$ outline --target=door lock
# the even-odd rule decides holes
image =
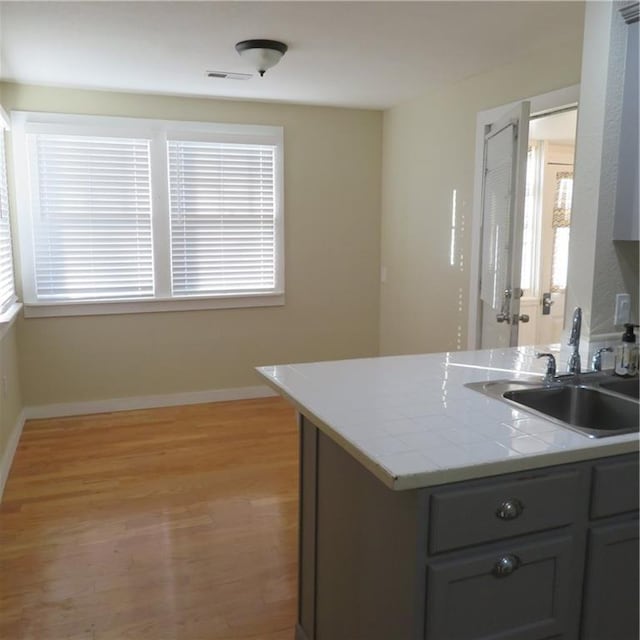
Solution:
[[[501,312],[497,314],[496,319],[498,323],[516,324],[519,322],[524,323],[528,323],[531,317],[527,314],[523,314],[519,315],[514,314],[512,319],[511,314]]]
[[[551,306],[554,302],[551,297],[552,296],[551,292],[546,292],[548,293],[543,293],[542,300],[542,315],[550,315],[551,311]]]

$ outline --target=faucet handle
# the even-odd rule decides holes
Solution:
[[[597,350],[594,354],[592,360],[592,369],[595,371],[601,371],[602,367],[602,354],[606,352],[611,352],[614,350],[610,347],[605,347]]]
[[[556,361],[555,356],[551,353],[547,353],[539,352],[535,354],[537,359],[543,358],[547,358],[547,364],[544,381],[546,382],[551,382],[555,379],[556,373]]]

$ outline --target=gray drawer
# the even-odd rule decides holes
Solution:
[[[431,554],[571,524],[582,508],[579,501],[581,475],[578,470],[567,471],[534,477],[529,476],[506,482],[495,482],[474,487],[437,491],[431,496],[429,548]]]
[[[540,538],[534,542],[529,538],[519,542],[509,541],[502,543],[505,547],[491,551],[485,548],[472,554],[456,554],[452,560],[437,559],[430,562],[427,571],[426,640],[539,640],[568,633],[572,627],[572,586],[574,537],[566,536]],[[509,564],[510,570],[499,569]]]
[[[639,470],[638,457],[634,456],[624,460],[598,462],[593,471],[593,487],[591,505],[591,518],[597,518],[611,516],[636,510],[639,508]]]

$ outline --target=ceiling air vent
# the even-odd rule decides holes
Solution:
[[[215,79],[240,80],[247,80],[251,78],[252,74],[230,72],[218,71],[207,71],[206,73],[207,77]]]

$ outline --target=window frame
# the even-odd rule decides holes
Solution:
[[[25,317],[72,316],[239,308],[281,306],[285,304],[284,259],[284,139],[282,126],[163,120],[140,118],[11,111],[15,183],[30,186],[16,190],[20,255]],[[32,214],[31,176],[33,172],[28,151],[28,135],[38,133],[115,137],[149,138],[150,142],[150,158],[154,283],[155,293],[153,298],[130,299],[121,301],[37,301],[35,283],[34,229]],[[261,293],[207,295],[202,297],[171,295],[171,255],[169,187],[167,141],[172,139],[251,144],[275,145],[275,286],[273,291]]]
[[[8,304],[5,309],[0,308],[0,340],[4,335],[5,331],[11,326],[22,306],[19,301],[16,283],[14,232],[11,217],[11,199],[9,191],[8,164],[6,138],[5,134],[11,130],[9,115],[5,111],[0,105],[0,132],[1,142],[4,148],[4,161],[5,176],[0,176],[0,180],[4,180],[7,188],[8,222],[9,240],[10,242],[13,286],[13,294]]]

